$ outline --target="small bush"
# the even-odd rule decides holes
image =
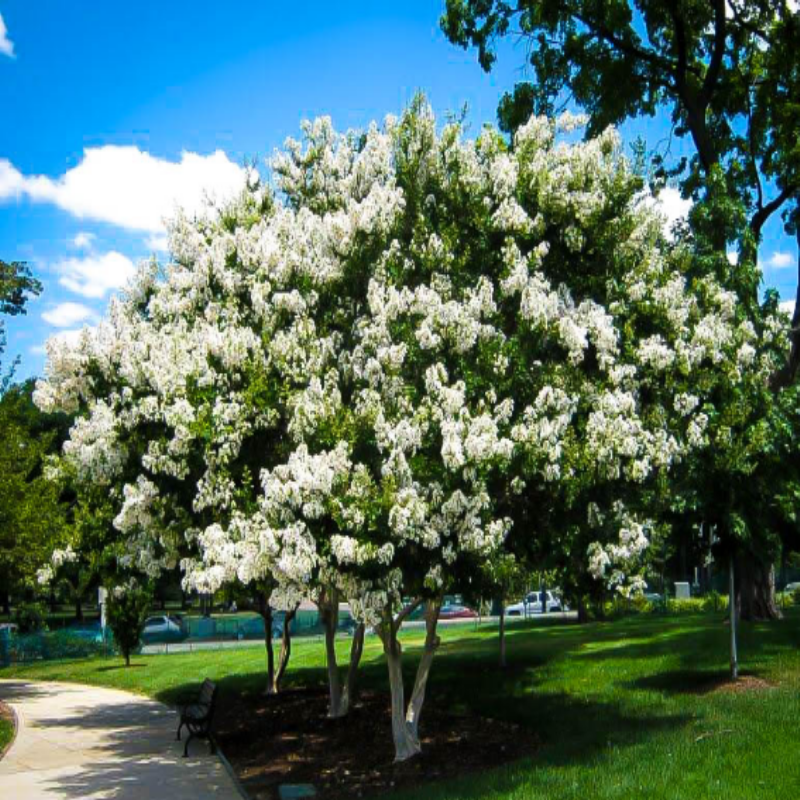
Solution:
[[[727,602],[726,598],[723,598],[717,591],[712,591],[702,598],[703,602],[703,610],[709,612],[716,612],[725,609]]]
[[[43,606],[37,603],[24,603],[17,608],[15,614],[15,623],[17,624],[20,634],[27,634],[47,630],[46,619],[46,612]]]
[[[106,609],[108,626],[111,630],[116,644],[125,660],[126,666],[130,666],[130,655],[138,648],[152,599],[152,592],[149,587],[143,586],[134,579],[130,579],[127,583],[115,587],[108,592]]]
[[[618,619],[626,616],[642,614],[649,614],[653,613],[657,610],[656,606],[647,600],[642,594],[629,598],[625,598],[617,595],[612,601],[605,604],[605,614],[608,619]]]
[[[668,599],[667,604],[667,608],[668,612],[676,614],[692,614],[701,613],[707,610],[705,604],[705,599],[697,597],[695,598]]]
[[[800,605],[800,587],[793,591],[790,595],[791,602],[795,605]]]

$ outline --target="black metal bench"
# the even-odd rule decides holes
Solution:
[[[185,725],[189,733],[185,744],[183,756],[187,758],[190,741],[194,738],[205,738],[208,742],[212,753],[216,752],[216,747],[211,729],[217,692],[217,686],[210,680],[205,678],[196,702],[179,708],[180,720],[176,735],[177,740],[181,740],[181,730]]]

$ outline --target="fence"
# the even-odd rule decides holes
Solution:
[[[249,641],[263,644],[265,633],[264,619],[256,614],[241,614],[211,617],[192,616],[186,617],[167,613],[150,617],[140,644],[145,654],[225,647]],[[43,661],[86,658],[113,655],[117,652],[109,630],[103,632],[98,624],[84,626],[72,626],[53,631],[19,634],[9,628],[0,629],[0,667]],[[300,609],[289,626],[293,637],[316,636],[324,633],[318,611]],[[356,625],[348,612],[344,611],[339,614],[339,630],[346,633]],[[272,638],[281,637],[284,616],[281,611],[273,616]]]
[[[109,656],[116,652],[110,637],[104,637],[98,628],[71,628],[54,631],[43,631],[26,634],[17,634],[6,628],[0,630],[0,667],[39,661],[84,658],[98,656]]]

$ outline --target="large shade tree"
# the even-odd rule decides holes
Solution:
[[[671,159],[663,152],[654,153],[655,177],[677,179],[684,195],[696,203],[690,219],[716,255],[704,266],[709,272],[727,269],[720,257],[729,247],[738,246],[738,263],[726,283],[757,316],[760,274],[755,267],[757,250],[766,222],[780,212],[788,234],[799,237],[798,210],[800,179],[796,134],[800,121],[796,99],[800,85],[800,17],[795,4],[786,0],[602,0],[489,0],[448,0],[442,26],[452,43],[477,49],[480,63],[488,72],[496,61],[499,40],[518,36],[525,42],[528,73],[502,100],[498,114],[504,130],[513,131],[533,113],[550,113],[560,104],[575,103],[589,114],[588,134],[595,135],[611,124],[642,115],[670,114],[673,134],[691,142],[689,158]],[[746,594],[767,599],[751,608],[761,617],[777,614],[771,587],[771,566],[777,553],[769,536],[762,540],[754,529],[737,544],[745,564],[755,561],[755,568],[742,571]],[[771,382],[776,389],[793,381],[800,364],[800,303],[795,304],[791,350],[776,367]],[[749,469],[752,480],[760,480],[762,472],[757,465]]]

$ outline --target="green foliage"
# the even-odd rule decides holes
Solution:
[[[47,458],[57,450],[66,434],[68,420],[62,415],[46,415],[39,411],[32,402],[33,381],[9,387],[0,399],[0,542],[0,587],[11,593],[19,593],[25,588],[35,588],[36,571],[46,562],[63,531],[65,509],[60,502],[60,487],[45,478],[44,469]]]
[[[25,305],[30,295],[37,295],[41,293],[42,287],[40,282],[33,277],[25,262],[16,262],[6,263],[0,259],[0,315],[15,316],[26,313]],[[0,395],[4,392],[10,383],[17,363],[16,359],[4,376],[0,370]],[[4,323],[0,319],[0,369],[2,365],[2,356],[5,350],[6,338]]]
[[[46,619],[46,610],[40,603],[24,603],[17,606],[15,611],[14,620],[18,627],[20,634],[26,634],[47,630]]]
[[[107,622],[113,634],[114,640],[125,660],[126,666],[130,666],[130,656],[138,647],[152,600],[152,592],[149,587],[140,585],[132,579],[128,583],[119,587],[115,587],[108,592],[106,609],[107,615]]]
[[[667,603],[667,612],[674,614],[694,614],[706,612],[707,607],[705,598],[695,597],[690,598],[684,598],[678,599],[672,598],[668,598]]]

